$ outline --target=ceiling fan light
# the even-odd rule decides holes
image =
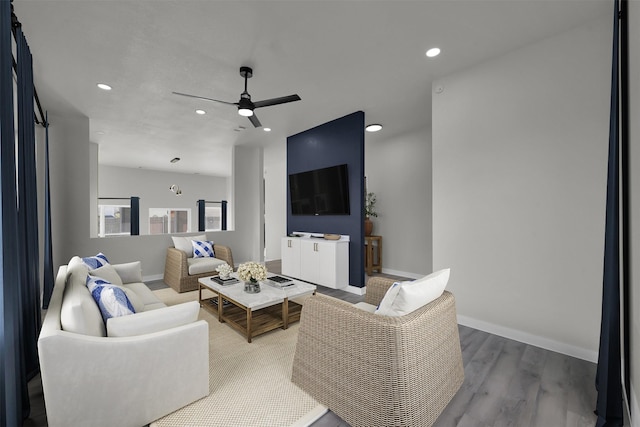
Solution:
[[[243,108],[239,107],[238,110],[238,114],[242,116],[247,117],[253,116],[253,110],[248,108]]]

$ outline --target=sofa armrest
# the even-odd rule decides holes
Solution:
[[[415,425],[432,423],[461,385],[464,378],[454,299],[450,292],[445,292],[441,297],[414,312],[398,317],[381,316],[356,308],[345,302],[319,294],[308,298],[303,306],[292,372],[292,381],[324,405],[330,408],[349,423],[362,423],[361,425],[397,425],[397,420],[420,420]]]
[[[368,279],[366,286],[365,302],[373,305],[378,306],[382,300],[385,295],[387,291],[397,280],[383,277],[372,277]]]
[[[109,318],[106,325],[107,332],[107,336],[114,337],[137,336],[161,331],[195,322],[198,318],[200,306],[196,300],[175,305],[137,313],[129,315]]]
[[[48,422],[51,427],[72,425],[95,426],[113,425],[124,426],[136,426],[145,425],[209,394],[209,335],[206,321],[201,320],[190,324],[154,333],[132,337],[117,338],[95,337],[54,330],[41,335],[38,344],[42,380]]]
[[[231,268],[235,270],[232,253],[231,248],[227,246],[222,245],[214,244],[214,249],[215,257],[219,259],[224,260]]]

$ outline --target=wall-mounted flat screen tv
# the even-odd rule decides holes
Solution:
[[[292,215],[350,215],[348,168],[346,164],[336,166],[296,173],[289,175],[289,186]]]

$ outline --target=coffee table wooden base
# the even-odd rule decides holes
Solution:
[[[203,290],[214,293],[211,289],[199,283],[199,298],[200,306],[217,317],[220,322],[226,322],[232,327],[240,332],[247,338],[247,342],[251,344],[252,338],[259,335],[278,328],[287,329],[289,324],[294,322],[299,321],[302,306],[285,298],[283,302],[268,307],[253,311],[249,308],[234,300],[220,293],[214,296],[207,298],[202,297]],[[218,303],[219,298],[230,303],[227,307]]]

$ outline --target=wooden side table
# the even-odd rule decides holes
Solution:
[[[371,235],[369,236],[365,236],[365,270],[367,275],[371,275],[374,270],[381,274],[382,270],[382,236]],[[374,257],[374,248],[377,248],[377,257]]]

